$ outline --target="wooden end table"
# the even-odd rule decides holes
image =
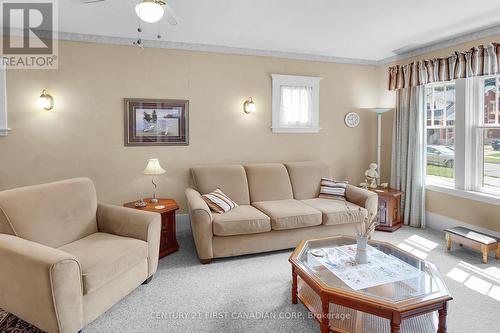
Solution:
[[[147,205],[144,207],[135,207],[136,201],[124,204],[124,207],[153,212],[160,213],[162,222],[159,255],[159,259],[178,250],[179,246],[176,237],[176,220],[175,213],[179,208],[175,200],[171,199],[158,199],[159,203],[154,203],[150,202],[151,198],[147,198],[143,200]],[[154,207],[165,206],[164,208],[158,209]]]
[[[404,192],[390,188],[379,188],[374,189],[369,189],[370,191],[375,192],[378,196],[378,208],[377,219],[379,223],[375,230],[392,232],[402,227],[401,208],[401,199],[404,194]]]

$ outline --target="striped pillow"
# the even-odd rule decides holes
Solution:
[[[320,191],[319,198],[323,198],[339,200],[346,200],[346,195],[345,197],[346,189],[348,182],[346,181],[336,181],[332,179],[328,178],[322,178],[320,185]]]
[[[201,195],[204,201],[205,201],[211,210],[217,213],[221,214],[229,211],[234,208],[239,206],[233,201],[219,189],[216,190],[208,194]]]

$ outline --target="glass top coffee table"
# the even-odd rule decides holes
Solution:
[[[300,243],[289,258],[292,268],[292,303],[296,304],[299,299],[320,323],[321,333],[334,332],[387,332],[396,333],[402,331],[423,333],[430,332],[446,333],[447,302],[453,300],[435,266],[388,243],[376,241],[369,241],[368,261],[373,269],[373,275],[361,272],[367,267],[359,267],[354,260],[336,260],[340,258],[349,258],[349,251],[355,249],[356,239],[345,236],[337,236],[328,238],[304,240]],[[375,280],[374,275],[379,275],[387,276],[387,281],[377,285],[371,285]]]

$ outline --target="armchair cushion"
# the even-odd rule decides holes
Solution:
[[[281,230],[315,226],[322,224],[322,216],[321,212],[307,205],[300,201],[293,199],[287,200],[266,201],[253,203],[251,204],[271,218],[271,225],[273,230]]]
[[[312,199],[302,200],[302,202],[322,212],[323,225],[334,225],[350,223],[362,223],[369,212],[364,208],[358,206],[358,205],[345,201],[320,198],[314,198]],[[349,207],[350,211],[345,206]]]
[[[148,276],[152,275],[156,272],[158,264],[159,249],[161,228],[161,215],[157,213],[149,212],[106,204],[98,204],[97,213],[97,221],[99,232],[125,237],[128,237],[147,242],[148,248]]]
[[[148,244],[143,241],[131,238],[118,236],[106,233],[99,232],[65,245],[58,249],[76,257],[80,263],[82,271],[83,283],[83,293],[87,294],[97,289],[118,276],[126,272],[141,261],[147,259],[148,255]]]
[[[214,235],[221,236],[227,236],[265,232],[271,231],[271,227],[270,218],[254,207],[247,205],[240,205],[230,211],[223,214],[213,214],[213,229]]]
[[[87,178],[76,178],[50,183],[18,188],[0,192],[0,221],[3,225],[0,229],[25,239],[48,246],[56,248],[89,235],[97,231],[96,215],[97,201],[95,189],[91,180]]]

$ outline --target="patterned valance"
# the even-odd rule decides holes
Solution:
[[[454,80],[454,79],[485,75],[496,74],[500,73],[500,43],[493,43],[488,45],[482,45],[472,48],[465,52],[455,52],[450,56],[442,58],[436,58],[418,61],[404,65],[397,65],[389,68],[388,85],[388,90],[394,90],[436,82]]]

